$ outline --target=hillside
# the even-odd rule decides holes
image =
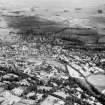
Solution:
[[[105,58],[105,51],[104,18],[104,14],[96,14],[97,6],[93,6],[95,7],[90,9],[90,8],[83,6],[85,8],[78,8],[78,3],[74,0],[76,2],[72,2],[75,8],[71,5],[72,7],[68,9],[69,5],[67,4],[61,5],[65,2],[62,0],[62,4],[58,6],[59,0],[56,4],[53,1],[49,2],[42,1],[38,2],[35,2],[32,0],[24,2],[24,0],[19,1],[15,0],[13,1],[5,0],[5,2],[2,0],[0,2],[0,105],[105,105]],[[85,1],[80,0],[81,3]],[[44,7],[47,2],[46,8]],[[51,8],[54,6],[56,8]]]

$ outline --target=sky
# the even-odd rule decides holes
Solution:
[[[82,7],[93,6],[105,3],[105,0],[38,0],[40,4],[41,3],[42,3],[47,6],[47,5],[51,5],[50,6],[55,4],[59,6],[60,5],[64,5],[66,8],[66,6],[69,7],[70,6],[75,7],[79,6],[77,7]]]
[[[42,8],[49,8],[47,9],[54,8],[65,8],[69,9],[79,7],[84,8],[88,8],[103,4],[105,4],[105,0],[0,0],[0,5],[2,5],[6,7],[13,8],[21,8],[25,7],[23,8],[31,7],[35,5]]]

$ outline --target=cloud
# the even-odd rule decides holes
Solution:
[[[80,6],[78,7],[82,7],[86,8],[84,7],[94,6],[105,3],[105,0],[0,0],[0,3],[2,3],[6,6],[12,8],[16,7],[17,8],[22,8],[23,6],[27,7],[31,7],[31,6],[36,4],[40,7],[49,8],[55,8],[53,7],[58,8],[56,7],[61,8],[59,7],[64,8],[68,8],[68,9],[77,7]]]

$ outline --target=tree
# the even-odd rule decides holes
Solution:
[[[104,12],[100,9],[98,9],[98,13],[101,14]]]

